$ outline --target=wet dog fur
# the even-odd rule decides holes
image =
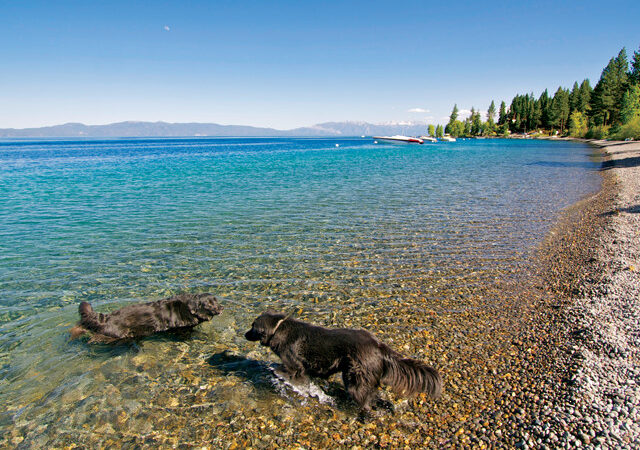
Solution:
[[[88,302],[82,302],[79,306],[80,322],[70,330],[72,340],[87,333],[91,334],[90,342],[113,343],[120,343],[134,340],[162,332],[171,331],[187,331],[221,313],[223,308],[212,294],[184,294],[148,303],[129,305],[108,314],[96,313]]]
[[[370,414],[373,401],[381,384],[389,385],[396,393],[405,396],[411,396],[423,392],[433,398],[439,397],[442,389],[442,380],[438,371],[420,361],[402,356],[365,330],[347,329],[330,329],[313,325],[290,318],[284,314],[267,311],[255,319],[250,330],[246,332],[245,338],[250,341],[259,341],[261,345],[269,347],[279,356],[283,364],[282,375],[295,382],[305,381],[309,377],[326,378],[341,371],[345,389],[356,402],[365,416]]]

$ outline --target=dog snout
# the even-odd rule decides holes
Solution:
[[[259,340],[259,335],[253,328],[251,329],[245,333],[245,338],[250,341],[255,341]]]

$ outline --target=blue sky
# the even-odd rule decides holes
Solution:
[[[242,124],[286,129],[328,121],[425,121],[444,124],[455,102],[462,109],[486,109],[492,99],[509,101],[515,94],[567,86],[588,76],[594,86],[608,60],[625,45],[630,56],[640,45],[640,1],[494,1],[490,2],[368,1],[136,1],[0,1],[0,128],[41,126],[70,122],[101,124],[126,120]]]

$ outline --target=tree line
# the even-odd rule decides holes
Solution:
[[[588,79],[583,80],[579,85],[576,80],[571,89],[559,87],[552,97],[546,88],[537,99],[533,93],[515,96],[508,107],[503,100],[497,112],[494,100],[486,112],[486,121],[482,120],[480,111],[472,107],[470,116],[460,121],[458,106],[454,106],[447,125],[441,130],[429,126],[429,134],[435,135],[432,131],[449,134],[454,137],[497,136],[506,136],[512,133],[533,133],[602,139],[608,137],[616,139],[640,139],[640,49],[634,53],[630,63],[624,47],[616,57],[612,57],[604,69],[597,84],[592,88]]]

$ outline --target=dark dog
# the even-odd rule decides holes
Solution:
[[[295,381],[305,380],[307,376],[325,378],[342,371],[342,378],[347,391],[359,405],[364,414],[370,414],[372,401],[376,396],[377,390],[381,383],[387,384],[398,394],[409,396],[424,392],[435,399],[441,394],[442,382],[441,377],[437,370],[417,360],[406,358],[375,338],[372,334],[364,330],[344,329],[329,329],[305,323],[277,313],[264,312],[254,321],[251,328],[244,336],[250,341],[260,341],[261,345],[270,347],[283,361],[284,375]]]
[[[109,314],[96,313],[88,302],[82,302],[79,306],[80,321],[71,331],[72,339],[88,332],[92,332],[91,341],[109,343],[124,342],[166,331],[188,330],[222,312],[222,307],[213,295],[205,294],[183,294],[149,303],[129,305]]]

